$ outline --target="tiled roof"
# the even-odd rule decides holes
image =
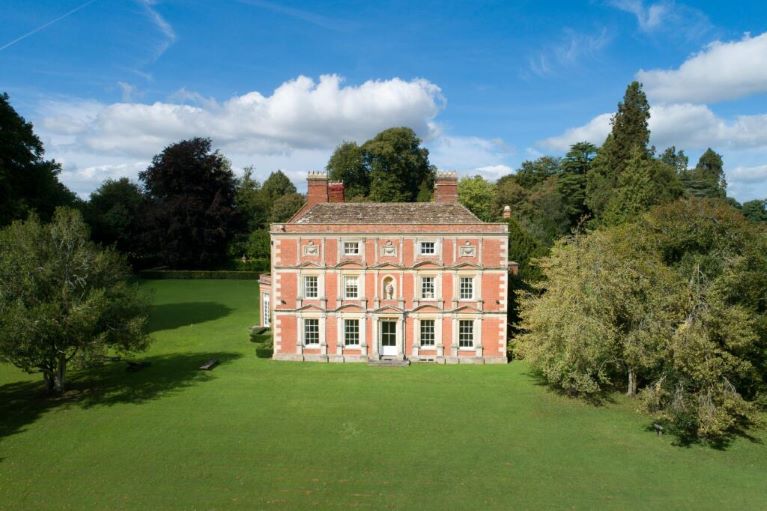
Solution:
[[[291,222],[298,224],[480,224],[484,223],[475,216],[465,207],[456,203],[445,203],[418,202],[414,203],[320,203],[313,206],[300,216]]]

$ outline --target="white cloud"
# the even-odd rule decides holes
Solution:
[[[720,118],[706,106],[684,103],[652,107],[649,125],[651,132],[651,142],[660,150],[673,145],[691,155],[711,147],[723,154],[726,161],[733,165],[731,169],[726,165],[729,193],[741,200],[747,200],[767,195],[767,165],[742,165],[744,161],[767,161],[767,115],[743,115],[728,119]],[[542,140],[539,145],[549,150],[564,152],[573,144],[580,141],[588,141],[598,145],[602,144],[611,128],[610,121],[611,114],[601,114],[582,126],[569,129],[560,135]]]
[[[282,84],[268,96],[255,91],[220,102],[183,89],[173,95],[175,102],[158,102],[151,104],[128,102],[105,104],[89,100],[47,101],[40,104],[38,110],[39,123],[48,153],[65,164],[64,183],[76,182],[79,194],[90,192],[105,177],[147,162],[169,144],[182,139],[198,136],[211,136],[215,146],[232,159],[235,168],[254,163],[264,174],[278,168],[298,174],[312,168],[322,168],[335,146],[344,140],[364,141],[384,129],[394,126],[410,126],[425,140],[433,140],[439,133],[435,118],[445,104],[440,88],[427,80],[371,80],[358,85],[344,85],[338,75],[324,75],[318,81],[302,76]],[[477,161],[477,166],[499,163],[493,159]]]
[[[685,61],[678,69],[664,70],[640,70],[637,74],[637,79],[643,82],[649,97],[654,100],[666,102],[709,102],[733,99],[767,91],[767,32],[755,37],[745,36],[741,40],[733,42],[714,42],[706,46],[704,50]]]
[[[558,42],[545,47],[529,59],[529,67],[536,74],[541,76],[551,74],[561,67],[572,67],[584,58],[592,57],[608,44],[610,39],[606,28],[602,28],[597,34],[586,34],[577,32],[570,29],[565,29],[561,38]]]
[[[165,51],[176,41],[176,34],[173,28],[157,11],[154,7],[156,0],[136,0],[143,6],[148,18],[162,35],[162,39],[156,47],[151,61],[153,62],[160,58]]]
[[[477,137],[467,137],[442,135],[427,145],[430,151],[430,161],[440,169],[456,171],[462,175],[474,175],[478,174],[494,180],[511,172],[512,168],[508,164],[508,159],[514,155],[514,150],[499,139],[488,139]]]
[[[707,106],[685,103],[651,107],[651,116],[649,122],[651,133],[651,142],[659,148],[664,148],[673,145],[681,148],[729,147],[739,149],[767,147],[767,115],[744,115],[728,120],[716,116]],[[551,150],[565,151],[573,144],[580,141],[588,141],[600,146],[611,129],[610,120],[611,114],[606,113],[595,117],[585,125],[566,130],[563,134],[542,140],[539,145]]]
[[[729,194],[733,195],[743,202],[750,200],[767,198],[767,165],[758,165],[756,166],[739,166],[726,172]]]
[[[712,25],[708,18],[702,11],[683,4],[677,3],[672,0],[666,0],[646,5],[642,0],[608,0],[606,4],[633,15],[636,19],[640,31],[649,34],[661,33],[674,37],[682,36],[688,39],[698,39],[712,30]]]
[[[634,15],[641,30],[646,31],[651,31],[660,27],[665,18],[669,12],[669,5],[665,3],[660,3],[652,4],[645,8],[641,0],[614,0],[608,3],[614,7]]]
[[[601,145],[611,128],[610,121],[612,114],[606,113],[595,117],[586,124],[578,127],[568,129],[560,135],[547,138],[539,142],[539,145],[550,150],[564,152],[568,150],[572,144],[582,141],[586,141]]]

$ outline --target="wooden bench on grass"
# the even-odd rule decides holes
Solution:
[[[198,368],[201,370],[212,370],[219,362],[220,361],[216,358],[211,358]]]

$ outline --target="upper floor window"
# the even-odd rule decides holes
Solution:
[[[344,255],[349,256],[355,256],[360,254],[360,245],[358,241],[347,241],[343,243]]]
[[[355,345],[359,345],[359,338],[360,334],[359,327],[359,319],[344,319],[344,343],[346,346]]]
[[[304,342],[306,345],[319,344],[319,319],[304,319]]]
[[[357,276],[344,276],[344,298],[350,299],[354,299],[359,298],[359,285]]]
[[[458,339],[459,347],[474,347],[474,320],[459,320]]]
[[[436,252],[436,245],[434,241],[423,241],[419,243],[419,255],[434,255]]]
[[[460,277],[459,284],[459,298],[462,300],[472,300],[474,297],[474,277]]]
[[[432,320],[420,320],[420,342],[421,346],[433,346],[435,341],[435,320],[431,319]]]
[[[304,294],[305,298],[318,298],[318,276],[304,276]]]
[[[431,276],[427,277],[421,277],[421,299],[435,299],[435,277]]]

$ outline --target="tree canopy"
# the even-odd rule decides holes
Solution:
[[[435,169],[430,165],[426,148],[421,147],[421,140],[412,129],[405,127],[396,127],[384,130],[360,146],[353,142],[344,142],[337,147],[326,166],[330,179],[344,182],[346,196],[353,200],[363,200],[368,199],[379,202],[409,202],[430,200],[434,183]]]
[[[44,146],[34,132],[32,124],[19,115],[11,105],[7,94],[3,93],[0,97],[0,226],[9,224],[12,220],[24,218],[33,211],[44,219],[50,219],[56,206],[73,205],[77,202],[76,196],[57,180],[61,167],[56,161],[44,159]]]
[[[551,384],[578,395],[594,396],[621,385],[632,395],[639,389],[644,407],[683,437],[716,440],[730,435],[756,418],[754,400],[765,390],[767,353],[767,297],[767,240],[762,232],[724,201],[689,199],[660,205],[633,222],[559,241],[541,264],[546,279],[537,284],[538,292],[529,294],[523,303],[522,328],[526,333],[517,339],[517,353],[528,358]]]
[[[74,210],[57,209],[51,224],[42,224],[34,215],[25,221],[16,221],[0,232],[0,358],[13,364],[28,372],[41,372],[50,392],[60,393],[65,389],[67,367],[73,363],[82,363],[104,354],[108,348],[128,352],[146,349],[149,339],[144,330],[148,307],[134,286],[127,284],[129,270],[122,256],[111,249],[101,249],[89,240],[89,233],[80,213]]]
[[[228,244],[241,218],[235,208],[235,180],[228,161],[217,151],[211,151],[211,139],[195,138],[170,145],[154,158],[149,168],[139,174],[150,200],[151,214],[146,221],[147,243],[159,263],[176,268],[206,268],[221,263],[226,257]]]

